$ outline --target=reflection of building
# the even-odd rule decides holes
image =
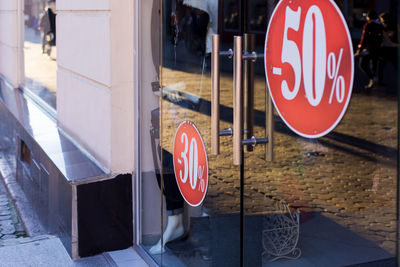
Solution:
[[[47,107],[28,90],[23,93],[16,89],[24,85],[23,23],[24,15],[15,0],[9,0],[0,5],[0,21],[8,21],[0,31],[0,75],[11,91],[2,82],[0,105],[0,141],[10,148],[17,167],[16,176],[46,230],[59,235],[72,258],[77,258],[133,246],[143,253],[161,237],[161,225],[168,214],[160,212],[163,204],[155,174],[158,146],[154,140],[160,140],[171,151],[174,126],[184,119],[196,120],[207,146],[210,142],[209,133],[211,97],[210,90],[210,62],[207,40],[210,27],[215,27],[221,36],[222,50],[232,49],[232,38],[240,32],[241,25],[248,24],[248,31],[256,35],[256,50],[262,54],[267,23],[276,1],[246,1],[247,12],[239,9],[239,1],[219,0],[216,14],[194,5],[185,5],[183,0],[164,0],[161,10],[157,0],[127,1],[114,0],[98,1],[57,0],[57,111]],[[255,195],[259,198],[246,204],[249,211],[258,210],[252,219],[263,214],[266,202],[258,196],[266,189],[289,197],[289,206],[301,209],[300,222],[316,219],[330,222],[331,229],[345,228],[340,239],[364,231],[363,241],[370,240],[357,247],[379,247],[380,259],[372,253],[359,254],[360,263],[367,260],[377,260],[396,255],[395,224],[397,189],[393,184],[396,179],[397,124],[393,118],[397,113],[397,100],[391,95],[398,89],[392,80],[387,87],[388,99],[357,93],[351,115],[338,132],[328,138],[313,142],[295,137],[277,117],[277,160],[266,167],[262,154],[254,160],[259,165],[246,168],[258,181],[246,180],[244,197]],[[240,205],[238,174],[239,168],[230,166],[229,137],[221,137],[225,158],[210,157],[210,203],[210,209],[201,212],[191,207],[185,211],[185,226],[203,230],[195,233],[198,242],[213,238],[212,231],[219,228],[221,240],[214,240],[213,247],[177,246],[181,254],[172,255],[189,267],[192,256],[208,262],[225,257],[209,252],[219,250],[218,245],[224,246],[223,253],[230,250],[223,238],[233,243],[234,258],[239,256],[236,235],[240,230],[235,223]],[[396,14],[397,2],[393,0],[377,1],[346,0],[337,2],[349,25],[354,44],[360,37],[364,11],[371,8]],[[221,125],[230,128],[232,109],[231,61],[227,56],[221,60],[223,91],[230,93],[222,101]],[[43,8],[44,1],[25,0],[26,25],[31,25]],[[265,127],[264,94],[260,94],[255,101],[256,128]],[[265,90],[263,63],[259,61],[254,64],[258,93]],[[210,219],[206,216],[210,210],[232,214]],[[329,255],[341,259],[348,259],[338,252],[332,249]],[[363,77],[358,74],[354,83],[361,84]],[[163,84],[163,97],[160,102],[160,79]],[[250,220],[256,230],[263,224]],[[218,18],[215,25],[209,23],[210,17]],[[164,21],[160,22],[159,11],[163,10]],[[360,137],[353,134],[360,128],[363,132]],[[162,120],[157,119],[161,102]],[[272,186],[261,187],[267,179]],[[259,178],[272,173],[277,177]],[[389,191],[373,193],[383,187]],[[391,109],[382,115],[382,107]],[[346,177],[354,169],[360,172]],[[397,77],[393,66],[390,75]],[[164,39],[160,41],[160,28]],[[52,114],[57,118],[49,118],[48,113]],[[338,166],[349,168],[340,171]],[[311,192],[314,185],[319,189]]]

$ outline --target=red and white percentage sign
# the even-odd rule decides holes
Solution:
[[[198,177],[200,181],[199,183],[198,190],[199,191],[204,192],[205,186],[205,182],[203,177],[205,166],[199,166],[198,169]]]
[[[339,55],[338,61],[336,64],[336,60],[335,53],[331,52],[328,57],[328,64],[327,69],[328,77],[333,80],[330,97],[329,100],[329,104],[331,104],[333,95],[336,88],[336,98],[339,103],[342,103],[344,99],[345,93],[345,81],[343,76],[338,74],[340,67],[342,57],[343,53],[343,49],[341,49]]]
[[[181,136],[181,143],[184,144],[184,150],[180,155],[183,160],[184,165],[183,168],[184,173],[182,176],[182,170],[179,172],[182,183],[186,183],[187,181],[188,175],[189,177],[190,185],[192,189],[195,189],[197,184],[198,175],[197,174],[199,168],[198,167],[198,150],[197,143],[195,138],[192,138],[190,142],[190,148],[189,150],[188,147],[188,137],[187,135],[184,131]],[[181,159],[179,158],[176,160],[180,163],[182,163]],[[189,159],[187,155],[188,151],[188,149],[189,151]]]
[[[326,50],[326,33],[324,19],[321,11],[318,6],[314,5],[308,9],[305,19],[302,44],[303,66],[303,72],[304,88],[308,102],[313,106],[318,106],[322,99],[325,90]]]
[[[303,1],[281,0],[273,12],[268,28],[265,45],[265,69],[270,95],[279,115],[288,126],[298,134],[308,138],[318,138],[332,131],[343,117],[350,99],[353,84],[354,66],[353,51],[351,37],[345,20],[340,10],[333,0],[311,0]]]
[[[204,143],[196,127],[191,122],[185,121],[179,125],[175,135],[174,141],[173,158],[175,175],[179,190],[187,203],[193,206],[197,206],[201,204],[206,194],[208,182],[208,167],[206,151]]]
[[[298,94],[300,88],[301,72],[303,75],[303,83],[306,96],[310,105],[315,106],[319,105],[324,94],[326,69],[328,73],[328,77],[334,80],[329,101],[331,103],[336,84],[336,96],[339,103],[343,101],[345,93],[345,82],[343,76],[338,76],[343,50],[341,49],[337,65],[335,55],[332,51],[328,56],[328,63],[326,60],[326,36],[324,20],[321,10],[317,6],[313,5],[308,9],[304,24],[302,50],[303,61],[301,61],[300,53],[297,45],[294,41],[288,40],[288,30],[291,29],[298,31],[300,26],[301,8],[294,12],[290,7],[286,7],[286,14],[283,43],[282,44],[282,63],[288,63],[292,66],[295,77],[295,82],[293,90],[289,90],[287,81],[283,80],[281,85],[282,95],[288,100],[293,100]],[[273,74],[281,75],[281,68],[273,68]]]

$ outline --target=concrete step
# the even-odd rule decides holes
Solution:
[[[147,267],[149,266],[132,247],[129,248],[121,250],[113,251],[103,253],[104,256],[110,264],[111,266],[124,267],[128,266],[143,267]]]
[[[61,267],[68,267],[113,266],[103,255],[98,255],[73,261],[70,257],[59,238],[51,235],[41,235],[39,236],[14,238],[0,241],[0,266],[14,267],[27,266],[54,267],[54,266]]]
[[[38,235],[40,236],[30,237],[22,237],[6,239],[0,240],[0,248],[2,247],[9,246],[13,246],[17,245],[30,243],[55,238],[55,236],[49,235]]]
[[[53,236],[36,236],[38,237],[18,238],[5,240],[1,241],[0,253],[1,265],[10,267],[19,266],[69,266],[73,266],[73,262],[59,239]]]

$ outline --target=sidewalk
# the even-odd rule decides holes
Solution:
[[[7,160],[7,149],[0,148],[0,267],[14,267],[28,266],[37,267],[55,266],[59,267],[70,266],[134,266],[141,267],[148,266],[132,248],[118,251],[106,252],[102,254],[73,261],[63,245],[60,239],[55,236],[44,234],[39,226],[33,227],[31,226],[38,223],[35,217],[25,211],[30,209],[28,201],[20,199],[24,197],[21,190],[16,190],[17,183],[10,183],[9,180],[7,167],[12,167],[13,163]],[[14,193],[13,197],[19,200],[18,205],[21,213],[28,217],[23,221],[30,227],[29,231],[34,236],[28,237],[14,204],[7,191],[4,185],[5,180],[8,180],[8,188]]]
[[[112,266],[103,255],[100,255],[75,261],[72,261],[62,244],[59,238],[52,236],[45,235],[32,238],[19,238],[18,242],[16,240],[5,242],[0,242],[0,266],[5,267],[38,266],[43,267],[50,266],[48,267],[59,266],[61,267],[66,266]]]
[[[69,255],[62,244],[59,238],[49,235],[40,235],[28,238],[21,221],[18,216],[15,207],[6,190],[3,183],[3,178],[0,174],[1,179],[0,184],[0,267],[27,266],[112,266],[103,255],[99,255],[92,257],[83,259],[76,261],[72,261]]]
[[[59,267],[70,266],[132,266],[143,267],[147,265],[132,248],[118,251],[108,252],[98,255],[73,261],[61,242],[61,240],[55,236],[44,234],[28,237],[11,198],[10,198],[4,185],[4,178],[2,174],[4,171],[4,164],[2,169],[0,166],[0,267],[13,267],[30,266],[51,267],[55,266]],[[4,158],[5,154],[0,151],[0,158]],[[32,218],[28,218],[29,224],[33,223]]]
[[[21,221],[18,216],[16,210],[12,201],[9,197],[5,188],[2,182],[0,182],[0,246],[3,241],[12,240],[18,238],[27,236],[24,228]]]
[[[135,251],[131,248],[119,251],[107,252],[94,256],[73,261],[59,238],[48,233],[41,225],[38,215],[34,211],[30,202],[16,179],[17,161],[17,149],[14,132],[10,131],[2,131],[3,135],[0,136],[0,267],[27,266],[147,266]],[[12,125],[6,124],[2,124],[0,127],[4,127],[14,129]],[[3,120],[5,116],[0,116]]]
[[[18,199],[20,205],[28,202],[21,199],[24,198],[21,190],[16,190],[17,183],[10,182],[10,176],[15,175],[10,170],[15,165],[11,159],[10,150],[3,146],[0,146],[0,267],[43,266],[112,266],[105,256],[100,255],[75,261],[72,261],[70,257],[59,238],[41,233],[36,227],[30,227],[29,232],[34,235],[29,237],[19,216],[13,200],[11,198],[4,184],[7,179],[8,189],[14,193],[13,199]],[[25,224],[31,225],[38,224],[32,215],[28,218],[25,218]],[[23,210],[28,210],[31,208],[27,206]],[[25,211],[21,213],[26,215]]]
[[[146,267],[148,266],[132,248],[116,251],[108,252],[98,255],[73,261],[65,249],[59,238],[49,235],[41,235],[41,236],[10,239],[0,241],[0,267],[23,267],[27,266],[38,267],[55,267],[53,266],[64,267],[109,266],[126,267],[130,266],[141,267]]]

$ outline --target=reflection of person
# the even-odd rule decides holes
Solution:
[[[41,31],[42,47],[42,53],[44,54],[46,51],[46,46],[48,43],[48,35],[52,33],[51,32],[50,22],[47,10],[48,10],[48,6],[46,6],[40,16],[39,21],[39,25],[38,29]],[[49,53],[49,49],[48,51],[48,55]]]
[[[238,7],[236,2],[230,2],[229,6],[228,7],[228,12],[229,16],[227,16],[224,20],[224,27],[227,29],[234,30],[238,30],[239,24],[239,16]]]
[[[192,0],[184,0],[184,5],[191,6],[191,7],[199,9],[207,13],[209,17],[207,29],[206,40],[206,53],[211,53],[212,45],[212,35],[218,33],[218,1],[216,0],[204,0],[200,1]]]
[[[56,45],[56,16],[55,9],[56,11],[55,2],[54,0],[51,0],[47,3],[49,3],[48,13],[50,24],[51,32],[53,35],[53,37],[51,41],[51,45]]]
[[[383,38],[382,45],[380,51],[380,55],[378,67],[378,73],[379,83],[383,84],[383,73],[385,65],[390,61],[397,70],[397,49],[398,47],[396,26],[391,23],[389,13],[381,13],[379,17],[383,27]]]
[[[193,51],[198,51],[202,54],[211,53],[211,49],[212,35],[217,33],[218,29],[218,0],[183,0],[183,3],[176,1],[176,10],[172,13],[171,20],[172,20],[171,24],[174,28],[175,33],[173,43],[176,45],[179,39],[184,39],[187,48]]]
[[[56,26],[55,17],[55,1],[53,0],[54,1],[49,1],[47,6],[44,9],[39,19],[38,28],[41,31],[42,35],[41,34],[42,40],[42,54],[47,53],[49,56],[51,53],[51,46],[55,46],[55,33],[56,35],[55,29],[56,31],[55,24]],[[46,45],[47,47],[47,52],[46,49]]]
[[[360,56],[360,68],[365,72],[369,79],[369,83],[364,88],[371,89],[377,81],[376,75],[379,53],[380,47],[382,42],[383,28],[379,20],[376,12],[372,10],[368,12],[367,17],[367,21],[363,27],[362,36],[355,56]]]

